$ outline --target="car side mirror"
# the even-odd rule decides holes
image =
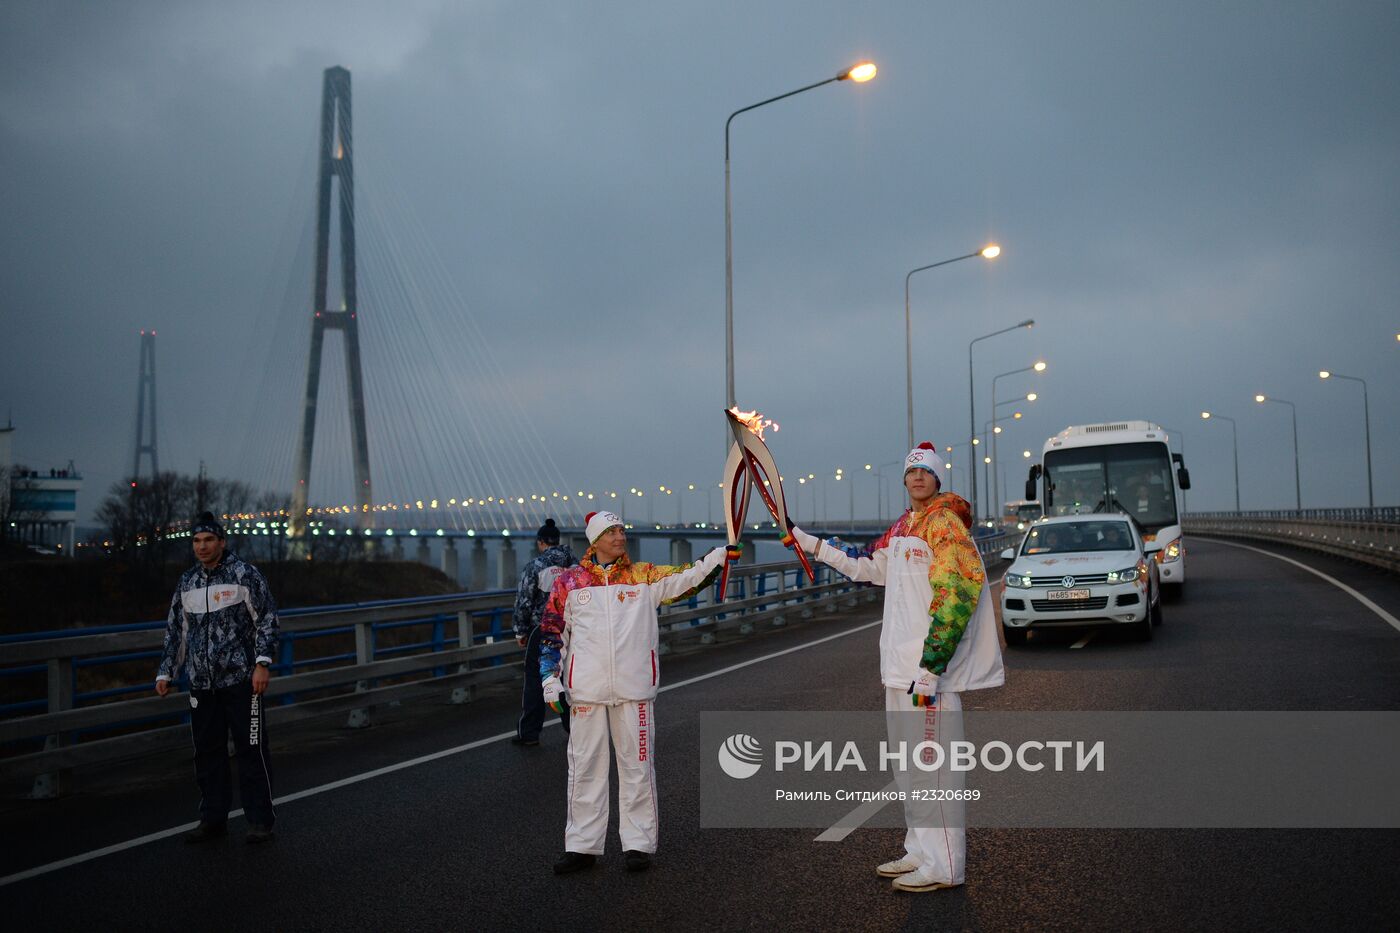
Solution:
[[[1144,547],[1144,552],[1147,554],[1153,554],[1162,550],[1163,546],[1160,542],[1154,541],[1152,542],[1145,542]]]
[[[1016,556],[1014,548],[1007,548],[1001,552],[1001,558],[1004,560],[1014,560],[1015,556]]]

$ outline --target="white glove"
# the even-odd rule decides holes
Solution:
[[[935,705],[938,689],[939,676],[921,668],[918,677],[912,682],[908,692],[912,697],[913,705],[917,707]]]
[[[813,557],[817,557],[821,542],[817,537],[806,532],[795,525],[791,527],[790,532],[794,539],[804,552]]]
[[[556,712],[562,712],[562,703],[565,692],[563,684],[557,674],[552,674],[542,681],[543,697],[544,701]]]

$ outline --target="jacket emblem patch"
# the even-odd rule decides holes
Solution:
[[[630,599],[637,599],[640,595],[638,590],[618,590],[617,597],[620,604]]]
[[[588,589],[583,589],[578,592],[577,598],[579,606],[587,605],[592,600],[592,592]]]

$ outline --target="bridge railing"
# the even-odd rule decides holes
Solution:
[[[496,591],[283,611],[282,645],[267,695],[269,720],[277,725],[345,713],[349,727],[366,726],[374,706],[426,699],[466,704],[479,686],[517,679],[523,656],[510,628],[514,591]],[[33,777],[36,797],[58,794],[71,769],[187,746],[188,692],[178,690],[163,698],[151,695],[154,668],[163,638],[163,622],[0,638],[0,678],[46,674],[46,696],[0,707],[0,778]],[[879,599],[878,590],[852,581],[817,563],[815,583],[808,580],[796,561],[739,565],[732,571],[728,598],[720,604],[715,584],[688,600],[663,608],[660,618],[661,654],[688,640],[709,643],[722,631],[748,635],[760,624],[782,625],[793,612],[808,616],[816,606]],[[78,671],[124,664],[149,666],[146,674],[116,687],[78,692]],[[297,657],[295,647],[335,638],[353,640],[353,650]],[[979,551],[992,559],[1012,536],[978,538]],[[399,644],[381,645],[382,634],[403,629]]]
[[[366,726],[372,707],[425,698],[467,703],[478,686],[518,678],[523,654],[509,627],[514,591],[503,591],[287,611],[282,614],[283,645],[267,695],[269,721],[278,725],[334,714],[348,714],[348,726]],[[0,642],[0,677],[46,674],[46,696],[9,705],[0,727],[0,778],[35,776],[35,795],[58,794],[69,769],[187,745],[188,693],[175,690],[165,698],[153,696],[152,683],[163,635],[163,622],[6,638]],[[759,623],[781,624],[793,612],[809,613],[814,606],[853,593],[857,585],[819,565],[816,584],[808,581],[796,561],[769,564],[739,565],[732,573],[727,601],[717,603],[717,586],[662,610],[660,635],[663,655],[685,640],[712,641],[719,632],[751,633]],[[78,671],[133,662],[150,668],[133,683],[81,693],[76,690]],[[338,650],[308,658],[295,656],[293,646],[331,637],[353,641],[353,652]],[[405,628],[401,644],[380,646],[383,633]]]
[[[1389,507],[1373,509],[1312,509],[1308,510],[1188,513],[1183,519],[1183,530],[1188,534],[1201,534],[1287,544],[1306,549],[1343,557],[1394,571],[1400,571],[1400,508]]]

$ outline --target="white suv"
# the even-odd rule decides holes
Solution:
[[[1008,644],[1024,643],[1030,628],[1128,625],[1141,641],[1152,638],[1152,627],[1161,623],[1160,581],[1157,563],[1145,553],[1142,537],[1127,515],[1095,513],[1044,518],[1033,523],[1019,547],[1005,550],[1001,557],[1014,561],[1005,576],[1002,598],[1002,626]]]

